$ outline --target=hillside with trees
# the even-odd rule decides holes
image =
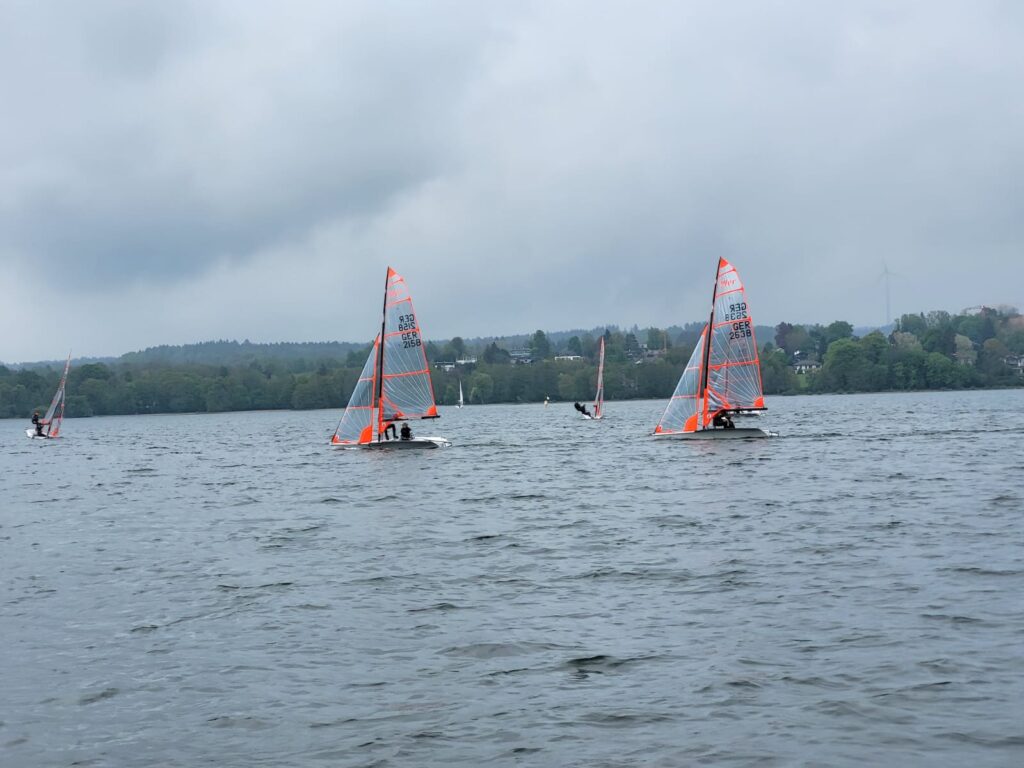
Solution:
[[[781,323],[774,328],[757,326],[765,394],[777,394],[1003,387],[1023,385],[1024,319],[1014,308],[984,308],[955,315],[941,311],[902,316],[891,333],[872,332],[856,338],[851,324],[840,320],[826,326]],[[73,363],[69,378],[66,415],[70,417],[117,414],[215,412],[242,410],[344,408],[369,351],[369,344],[340,343],[260,344],[221,341],[177,347],[161,347],[129,354],[110,362]],[[593,397],[599,336],[606,340],[606,399],[669,398],[696,342],[703,324],[694,322],[685,326],[625,330],[614,328],[548,334],[541,330],[520,337],[445,340],[426,344],[438,404],[455,404],[460,379],[469,403],[585,401]],[[58,384],[60,365],[0,368],[0,417],[27,418],[34,409],[44,409]]]

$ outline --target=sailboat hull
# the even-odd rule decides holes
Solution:
[[[334,445],[334,447],[346,449],[385,450],[406,450],[442,448],[451,446],[451,442],[444,437],[416,437],[409,440],[388,440],[363,444]]]
[[[56,439],[46,435],[37,435],[33,429],[26,429],[25,432],[27,437],[31,439],[38,439],[43,440]]]
[[[774,433],[758,428],[739,427],[732,429],[709,429],[692,432],[666,433],[655,434],[654,436],[660,438],[689,439],[739,439],[773,437]]]

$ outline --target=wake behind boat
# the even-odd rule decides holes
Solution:
[[[744,287],[735,268],[725,258],[719,259],[709,321],[705,327],[661,419],[654,432],[655,437],[734,439],[773,436],[769,431],[752,427],[735,427],[729,414],[759,412],[765,409],[757,346]]]
[[[38,420],[38,426],[34,429],[26,429],[26,435],[31,439],[55,439],[59,437],[64,413],[66,384],[70,365],[71,354],[70,351],[56,392],[43,418]],[[37,413],[33,420],[36,421]]]
[[[381,328],[331,441],[332,446],[342,448],[393,449],[437,448],[450,446],[451,442],[442,437],[413,437],[407,424],[403,424],[401,438],[395,423],[439,418],[421,332],[404,279],[389,266],[386,279],[383,316]]]

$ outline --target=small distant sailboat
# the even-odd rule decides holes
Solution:
[[[413,437],[409,439],[398,439],[395,422],[439,418],[420,328],[404,278],[389,267],[386,276],[382,325],[331,442],[332,446],[346,448],[433,448],[450,446],[451,442],[441,437]]]
[[[761,428],[716,426],[716,418],[723,420],[731,413],[765,410],[757,344],[744,287],[734,266],[722,257],[718,263],[709,322],[705,327],[661,419],[654,432],[654,436],[685,438],[744,438],[773,436]]]
[[[605,355],[605,340],[603,335],[600,340],[599,353],[599,363],[597,381],[596,393],[592,408],[593,412],[587,412],[586,408],[578,403],[574,403],[574,407],[579,411],[582,418],[588,420],[598,420],[602,418],[603,414],[604,393],[603,378],[603,374]]]
[[[595,399],[593,405],[593,419],[600,420],[603,416],[604,393],[603,374],[605,359],[605,339],[603,335],[600,340],[599,363]]]
[[[461,379],[459,381],[459,394],[457,403],[456,407],[460,409],[464,407],[464,400],[462,384]]]
[[[69,353],[58,387],[49,407],[40,423],[42,427],[41,434],[34,429],[26,429],[26,435],[33,439],[54,439],[59,437],[64,413],[66,384],[70,365],[71,353]]]

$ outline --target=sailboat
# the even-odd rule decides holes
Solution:
[[[451,446],[450,441],[440,437],[413,437],[409,439],[398,439],[395,422],[439,418],[421,332],[405,279],[389,266],[386,277],[381,329],[375,340],[343,415],[331,440],[332,446],[347,448],[433,448]]]
[[[601,419],[603,415],[604,392],[603,377],[603,373],[605,357],[605,340],[603,335],[600,339],[599,354],[599,362],[596,392],[592,414],[581,413],[583,418],[597,420]]]
[[[26,435],[33,439],[54,439],[59,437],[64,413],[66,384],[70,365],[71,354],[70,351],[56,392],[41,422],[42,426],[42,434],[38,434],[35,429],[26,429]]]
[[[712,298],[711,314],[661,419],[653,435],[683,438],[743,438],[772,436],[771,432],[758,428],[746,427],[724,428],[715,426],[715,418],[739,411],[765,411],[759,360],[754,328],[744,287],[735,267],[724,258],[719,258]]]
[[[464,405],[464,400],[462,384],[461,379],[459,381],[459,394],[457,403],[456,407],[461,409]]]

